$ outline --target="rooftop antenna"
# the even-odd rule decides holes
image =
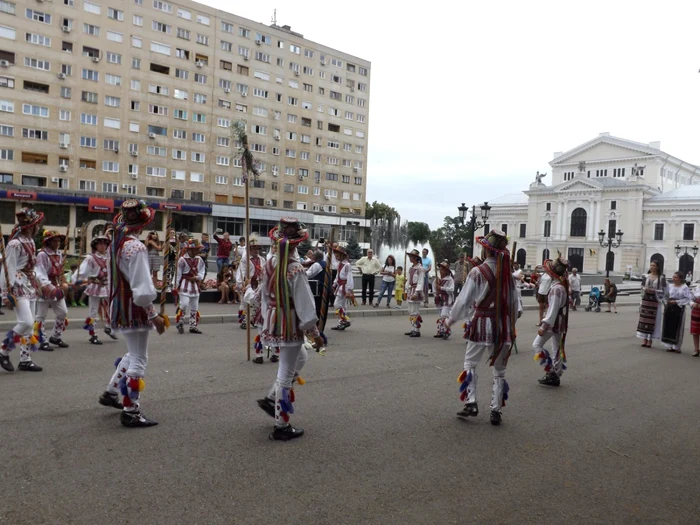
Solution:
[[[271,20],[272,24],[272,25],[276,26],[277,24],[276,11],[276,7],[273,11],[273,15]]]

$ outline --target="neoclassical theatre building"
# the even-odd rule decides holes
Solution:
[[[700,222],[700,168],[661,150],[660,142],[640,143],[602,133],[595,138],[566,152],[556,152],[550,164],[551,174],[538,175],[526,191],[502,196],[490,202],[489,227],[499,227],[508,233],[512,241],[517,241],[516,259],[522,264],[533,266],[560,253],[568,257],[572,265],[585,273],[596,273],[608,269],[612,272],[646,272],[651,259],[658,260],[668,276],[677,270],[694,273]],[[610,253],[607,241],[611,236],[616,242]],[[603,230],[605,246],[601,246],[599,234]],[[614,247],[617,243],[619,231],[623,233],[619,247]]]

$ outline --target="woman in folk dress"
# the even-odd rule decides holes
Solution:
[[[668,289],[668,298],[664,310],[662,333],[662,341],[666,346],[668,352],[682,353],[680,349],[682,345],[684,333],[685,314],[686,306],[691,302],[690,292],[684,281],[684,276],[679,272],[673,273],[673,283]]]
[[[700,356],[700,287],[696,287],[690,290],[691,302],[691,321],[690,332],[693,337],[694,349],[693,357],[697,357]]]
[[[668,291],[667,283],[664,275],[660,272],[658,263],[655,261],[651,261],[649,271],[642,283],[642,298],[640,308],[640,312],[636,336],[643,339],[642,347],[650,348],[653,339],[661,339],[662,317],[663,312],[660,306],[660,302],[665,298]]]

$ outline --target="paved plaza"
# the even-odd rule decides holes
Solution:
[[[349,331],[335,334],[326,356],[311,355],[303,374],[308,384],[298,388],[294,423],[308,431],[301,439],[286,443],[267,440],[273,422],[254,403],[273,383],[275,364],[254,365],[245,361],[245,332],[232,324],[202,324],[204,335],[177,335],[173,328],[161,337],[153,337],[142,408],[161,424],[151,429],[125,429],[119,424],[118,411],[97,405],[115,358],[124,353],[124,343],[106,340],[102,347],[86,345],[84,330],[68,330],[64,338],[72,347],[34,356],[44,373],[0,373],[2,448],[0,524],[309,524],[696,523],[700,506],[693,496],[700,465],[696,417],[700,392],[700,359],[690,357],[692,339],[686,336],[682,355],[668,354],[659,347],[643,350],[634,336],[638,308],[625,305],[618,314],[572,312],[568,340],[569,368],[559,389],[540,387],[536,380],[543,375],[531,352],[536,312],[528,310],[518,324],[520,353],[511,357],[508,372],[511,393],[500,428],[488,424],[491,370],[480,366],[480,417],[465,422],[454,417],[459,407],[457,377],[462,367],[464,344],[457,334],[450,342],[432,339],[436,315],[426,315],[422,339],[407,339],[408,318],[404,316],[355,318]]]

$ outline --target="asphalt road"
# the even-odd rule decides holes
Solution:
[[[679,523],[698,523],[700,505],[693,495],[700,465],[697,415],[700,390],[700,359],[690,357],[692,340],[686,336],[683,355],[669,354],[658,348],[641,349],[635,336],[636,308],[624,307],[619,315],[573,312],[568,344],[569,367],[558,390],[537,385],[541,371],[532,358],[535,312],[527,312],[518,324],[520,353],[511,357],[508,372],[511,394],[500,428],[488,424],[490,369],[481,366],[479,387],[482,415],[465,423],[454,416],[461,406],[456,379],[462,367],[464,344],[458,337],[446,342],[431,338],[435,317],[426,318],[423,339],[410,339],[402,335],[407,328],[407,317],[358,318],[346,333],[335,334],[327,356],[311,355],[303,374],[308,384],[297,389],[295,424],[306,429],[307,435],[290,443],[268,441],[272,421],[254,403],[269,388],[277,371],[274,364],[254,365],[245,361],[244,332],[229,324],[204,325],[205,335],[178,335],[172,330],[160,338],[154,335],[142,408],[161,425],[148,429],[124,429],[118,422],[118,411],[99,406],[96,401],[110,375],[114,359],[124,352],[123,342],[107,342],[101,347],[88,346],[82,330],[68,330],[69,349],[34,355],[44,373],[0,373],[0,453],[0,524],[302,524]]]

